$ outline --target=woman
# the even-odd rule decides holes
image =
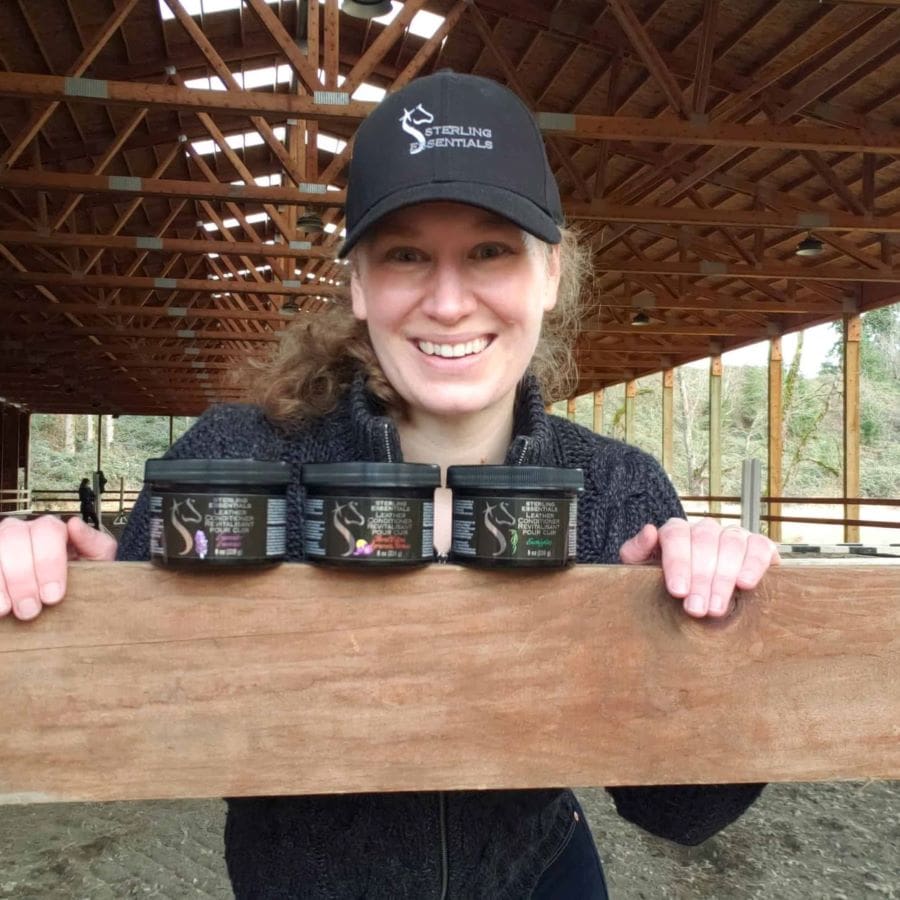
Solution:
[[[347,191],[347,237],[340,254],[349,260],[351,304],[290,328],[278,357],[259,379],[260,406],[213,407],[169,452],[172,457],[252,457],[285,460],[292,468],[287,554],[295,560],[303,554],[298,472],[302,463],[369,460],[464,464],[494,463],[559,465],[583,468],[587,487],[579,511],[579,561],[641,563],[660,554],[667,587],[693,617],[725,615],[735,587],[753,588],[775,556],[768,539],[706,521],[689,526],[669,480],[651,456],[545,413],[542,390],[558,390],[567,373],[584,262],[573,236],[563,232],[561,203],[536,124],[524,105],[505,88],[484,79],[444,72],[418,80],[386,99],[359,128]],[[230,800],[225,839],[229,874],[238,898],[564,898],[605,898],[601,865],[581,809],[568,789],[256,798]],[[5,580],[5,608],[25,620],[61,598],[65,583],[65,537],[83,557],[112,559],[113,545],[73,524],[43,521],[0,525],[0,564]],[[701,842],[741,814],[760,792],[760,785],[714,787],[619,788],[611,791],[621,814],[656,834],[688,844]],[[139,499],[117,552],[120,559],[148,559],[148,497]],[[445,554],[450,542],[450,499],[442,489],[436,503],[435,552]]]

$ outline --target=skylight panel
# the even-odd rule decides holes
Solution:
[[[336,137],[319,132],[317,136],[317,145],[319,149],[335,154],[339,154],[346,146],[346,142]]]
[[[278,186],[282,184],[282,173],[279,172],[267,175],[259,176],[254,179],[256,185],[261,187]],[[232,185],[241,186],[246,184],[245,180],[236,180],[229,183]]]
[[[190,89],[213,90],[223,91],[227,89],[224,84],[218,76],[202,77],[191,79],[185,81],[185,87]]]
[[[212,140],[205,140],[192,142],[192,148],[200,155],[210,155],[214,153],[218,150],[218,145]]]
[[[431,38],[437,31],[444,22],[444,17],[421,9],[413,18],[409,26],[409,32],[420,37],[427,39]]]
[[[235,10],[241,6],[242,0],[180,0],[189,15],[193,17]],[[159,0],[160,17],[165,21],[174,19],[175,17],[165,0]],[[264,0],[271,6],[279,0]]]
[[[261,222],[266,222],[270,219],[266,212],[261,212],[248,215],[245,217],[248,223],[253,224]],[[230,229],[239,227],[239,223],[237,219],[233,218],[229,218],[224,220],[222,224],[226,229]],[[202,226],[206,231],[214,231],[218,230],[218,225],[213,222],[204,222]]]
[[[276,67],[270,66],[247,70],[243,72],[231,72],[232,76],[238,84],[245,89],[254,89],[262,87],[270,87],[278,83],[287,83],[291,82],[292,72],[291,67],[286,64],[281,64]],[[192,89],[217,90],[225,90],[225,85],[218,76],[207,77],[206,76],[185,80],[185,87]]]
[[[385,89],[363,82],[354,92],[352,95],[353,100],[364,102],[373,102],[378,103],[383,99],[386,93]]]

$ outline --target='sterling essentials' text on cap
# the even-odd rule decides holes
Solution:
[[[347,235],[338,255],[344,257],[370,227],[386,215],[405,206],[431,201],[456,201],[493,211],[548,243],[560,243],[563,217],[558,187],[549,166],[543,139],[534,117],[518,97],[501,84],[478,76],[444,71],[414,81],[396,93],[387,96],[358,128],[351,162],[346,205]]]

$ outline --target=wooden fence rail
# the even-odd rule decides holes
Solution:
[[[740,597],[733,616],[721,622],[691,620],[663,591],[658,568],[581,566],[555,573],[478,571],[438,565],[407,572],[348,573],[292,564],[261,572],[205,575],[175,574],[143,564],[73,564],[68,600],[30,624],[0,619],[0,803],[370,791],[879,778],[900,778],[900,565],[788,564],[771,571],[757,591]]]

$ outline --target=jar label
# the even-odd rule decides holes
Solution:
[[[574,559],[576,553],[577,499],[542,500],[531,497],[507,497],[455,497],[453,502],[452,553],[457,556],[492,560],[525,560],[563,563]]]
[[[304,536],[305,552],[307,557],[352,562],[364,562],[369,559],[383,561],[406,561],[431,559],[433,555],[433,528],[434,508],[433,501],[413,498],[318,497],[307,494],[304,500]]]
[[[284,498],[258,495],[165,493],[150,495],[150,558],[175,559],[193,559],[201,561],[234,560],[256,561],[281,557],[285,554],[286,524],[286,502]]]

